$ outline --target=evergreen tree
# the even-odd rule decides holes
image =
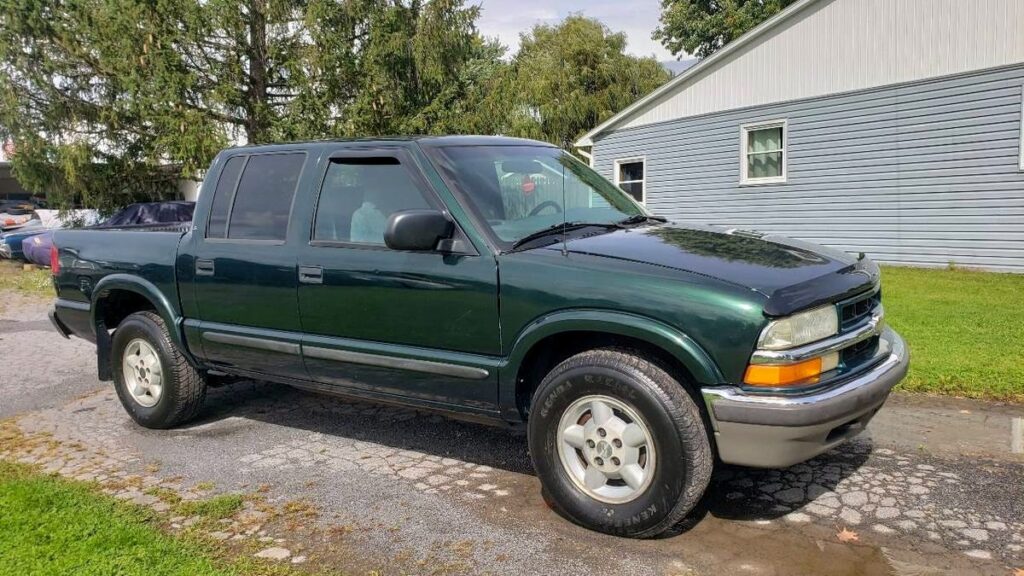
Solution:
[[[473,25],[480,9],[464,6],[462,0],[207,0],[199,3],[192,0],[33,0],[0,4],[0,136],[14,139],[14,172],[28,189],[47,193],[58,205],[84,204],[110,210],[132,199],[157,197],[172,190],[179,173],[194,178],[224,145],[336,136],[426,131],[433,123],[432,110],[437,99],[462,99],[460,88],[470,79],[462,69],[486,53]]]

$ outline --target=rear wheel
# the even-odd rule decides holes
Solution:
[[[115,330],[112,342],[112,368],[116,390],[123,407],[138,424],[147,428],[166,429],[194,418],[200,411],[206,392],[206,383],[203,375],[192,366],[172,341],[167,327],[162,318],[153,312],[137,312],[126,317]]]
[[[529,423],[529,441],[532,460],[552,507],[570,520],[593,530],[630,537],[653,537],[677,524],[697,503],[709,483],[712,465],[712,452],[699,409],[677,380],[661,367],[626,349],[601,349],[580,353],[559,364],[545,377],[534,396]]]

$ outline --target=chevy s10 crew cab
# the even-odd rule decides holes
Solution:
[[[99,378],[112,381],[127,413],[143,427],[167,429],[199,415],[207,386],[233,378],[253,378],[318,391],[443,411],[474,419],[526,428],[531,459],[551,504],[566,518],[596,530],[633,537],[652,537],[675,525],[702,498],[715,462],[780,468],[814,457],[861,432],[908,369],[905,342],[884,324],[879,268],[868,259],[794,240],[720,228],[676,224],[660,219],[574,157],[548,144],[511,138],[454,136],[299,143],[231,148],[217,155],[203,183],[193,223],[183,231],[58,230],[51,261],[58,296],[51,317],[59,332],[96,342]]]

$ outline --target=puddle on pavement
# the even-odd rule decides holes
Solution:
[[[818,574],[848,575],[882,575],[892,573],[889,564],[879,549],[868,545],[851,545],[814,538],[786,528],[769,525],[762,526],[734,522],[706,516],[691,531],[656,542],[643,543],[651,547],[651,551],[668,556],[695,568],[698,573],[723,574]]]
[[[539,482],[535,477],[519,474],[507,474],[504,480],[512,495],[498,503],[481,501],[478,508],[488,521],[507,524],[510,516],[523,523],[550,534],[547,552],[553,556],[593,565],[597,573],[610,573],[609,550],[616,550],[612,557],[624,563],[637,558],[666,576],[720,574],[865,576],[915,574],[1003,574],[997,567],[973,564],[960,556],[925,543],[917,550],[906,548],[886,548],[867,542],[840,543],[835,537],[839,529],[815,524],[788,525],[780,521],[736,521],[703,514],[687,531],[652,540],[632,540],[605,535],[580,528],[561,518],[546,505],[541,495]]]

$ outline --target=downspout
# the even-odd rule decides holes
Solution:
[[[589,166],[593,169],[593,157],[592,153],[585,150],[581,146],[577,146],[576,150],[578,154],[587,160]]]

